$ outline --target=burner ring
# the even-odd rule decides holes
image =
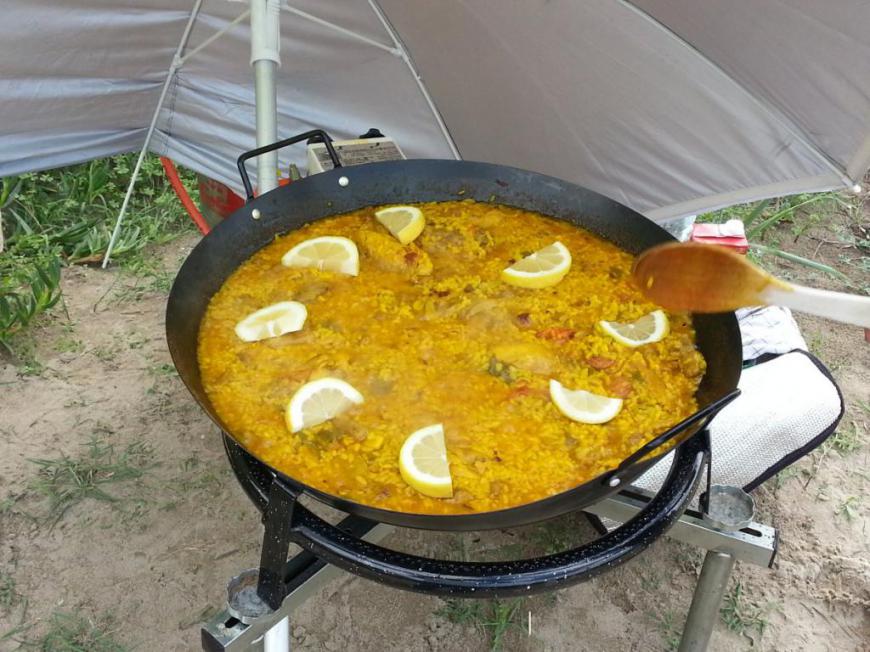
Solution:
[[[584,581],[629,560],[666,532],[682,513],[698,485],[709,455],[709,438],[705,430],[681,444],[675,451],[669,474],[658,492],[642,511],[629,521],[600,538],[568,551],[542,557],[504,562],[459,562],[421,557],[399,552],[370,543],[340,527],[328,523],[297,502],[299,492],[277,479],[267,467],[246,452],[228,436],[224,437],[225,447],[233,469],[247,494],[264,514],[267,539],[280,539],[285,554],[269,559],[264,554],[260,576],[272,577],[272,587],[260,586],[259,592],[266,599],[279,604],[281,597],[277,593],[289,543],[294,543],[325,561],[357,575],[397,588],[437,595],[461,597],[507,597],[550,591]],[[270,574],[266,566],[275,565]]]

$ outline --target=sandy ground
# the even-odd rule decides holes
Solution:
[[[31,333],[41,371],[2,361],[0,370],[0,569],[15,585],[0,602],[0,650],[15,650],[21,640],[39,640],[53,611],[81,614],[124,644],[138,650],[199,650],[199,624],[222,605],[226,580],[240,570],[257,564],[261,533],[258,515],[230,474],[217,429],[202,414],[173,371],[164,340],[165,277],[137,280],[118,270],[66,269],[63,281],[66,311],[59,309]],[[800,319],[811,348],[832,368],[849,405],[841,428],[854,433],[855,450],[820,449],[756,491],[760,520],[779,528],[782,544],[773,570],[739,564],[732,579],[732,596],[739,581],[742,631],[731,631],[720,620],[713,635],[711,650],[870,650],[870,566],[868,433],[870,390],[870,344],[864,344],[860,330],[812,318]],[[591,582],[522,602],[503,642],[506,650],[674,650],[700,566],[701,551],[664,539],[634,561]],[[446,605],[441,599],[394,590],[344,574],[300,608],[292,621],[295,650],[489,650],[488,634],[475,624],[455,623],[436,613]],[[82,457],[90,440],[113,446],[116,457],[135,444],[128,457],[142,477],[101,485],[115,502],[88,498],[69,508],[53,525],[45,518],[51,506],[34,484],[40,478],[34,458]],[[397,531],[386,543],[402,549],[444,555],[489,553],[490,558],[543,549],[593,536],[583,521],[571,516],[545,528],[527,528],[520,532],[430,536],[414,531]],[[176,268],[196,239],[191,235],[158,251],[169,271]],[[821,243],[815,256],[836,263],[845,252],[854,260],[861,252]],[[802,268],[784,265],[779,272],[797,278],[806,273]],[[813,275],[814,283],[841,287]],[[3,635],[20,626],[22,631],[3,640]],[[806,236],[811,254],[817,242]],[[766,620],[763,635],[756,625]]]

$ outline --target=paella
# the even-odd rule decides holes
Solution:
[[[599,237],[572,224],[516,208],[467,200],[364,209],[317,221],[274,240],[239,267],[212,298],[199,329],[198,358],[204,388],[222,422],[247,449],[269,465],[316,489],[374,507],[422,514],[458,514],[497,510],[536,501],[580,485],[611,469],[645,443],[696,410],[695,392],[706,368],[688,314],[664,312],[644,298],[631,279],[632,256]],[[427,448],[444,462],[428,478],[424,462]]]

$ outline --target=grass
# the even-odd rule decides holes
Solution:
[[[756,603],[747,599],[744,595],[741,583],[738,581],[725,596],[720,611],[720,618],[729,630],[746,637],[755,642],[755,638],[751,634],[757,634],[759,641],[763,635],[768,622],[766,616],[767,610]]]
[[[641,586],[645,591],[652,592],[657,592],[660,590],[662,583],[662,577],[656,570],[650,569],[645,570],[640,568],[638,571],[638,576],[640,580]]]
[[[519,615],[523,601],[522,597],[511,600],[497,600],[448,599],[443,606],[435,612],[437,616],[442,617],[455,624],[472,626],[488,635],[491,652],[498,652],[504,649],[506,635],[513,628],[522,628]]]
[[[841,456],[845,456],[855,452],[861,448],[863,444],[863,438],[862,433],[858,426],[857,422],[851,421],[850,427],[846,426],[841,427],[826,441],[826,445],[833,449]]]
[[[658,632],[664,648],[669,652],[675,652],[679,647],[682,635],[682,629],[680,625],[680,619],[675,615],[673,611],[667,610],[660,614],[651,612],[646,614]]]
[[[75,336],[75,330],[73,324],[68,324],[63,327],[64,334],[54,342],[54,350],[59,353],[81,353],[84,349],[84,343]]]
[[[55,612],[50,618],[47,630],[37,639],[23,641],[20,649],[29,650],[36,650],[40,652],[126,652],[130,649],[117,641],[111,628],[113,624],[109,619],[96,622],[80,614],[61,612]]]
[[[210,497],[216,497],[224,486],[224,479],[222,475],[223,467],[211,469],[205,468],[200,459],[194,454],[179,463],[181,474],[166,483],[165,487],[173,493],[174,497],[161,505],[159,510],[168,511],[175,510],[180,502],[190,500],[192,496],[204,494]]]
[[[62,266],[77,263],[98,263],[107,247],[132,169],[135,154],[126,154],[55,170],[0,179],[0,208],[3,212],[5,248],[0,255],[0,346],[17,357],[18,351],[17,335],[25,330],[37,316],[53,307],[61,297],[60,272]],[[166,181],[158,157],[150,156],[145,160],[130,203],[125,223],[113,253],[114,259],[133,268],[143,265],[142,251],[150,244],[167,242],[189,228],[184,213]],[[192,173],[183,173],[183,179],[191,191],[196,183]],[[164,277],[158,283],[165,287],[168,282]]]
[[[65,454],[53,459],[30,459],[38,468],[38,475],[30,487],[48,499],[48,508],[42,520],[54,526],[69,509],[85,500],[90,499],[117,504],[125,499],[108,492],[106,486],[140,479],[148,469],[152,468],[152,448],[145,442],[135,442],[127,446],[119,453],[113,445],[94,436],[79,456],[71,457]]]
[[[855,258],[847,257],[841,263],[861,268],[867,264],[867,232],[859,226],[863,220],[864,198],[849,193],[825,192],[823,193],[801,194],[733,206],[698,216],[697,221],[702,222],[721,223],[733,219],[743,221],[750,244],[749,256],[754,262],[763,265],[765,256],[770,255],[788,260],[842,280],[854,290],[870,294],[870,288],[861,283],[856,284],[844,274],[831,266],[784,250],[779,240],[788,235],[795,241],[832,216],[838,213],[846,215],[853,228],[838,235],[838,245],[849,248],[855,248],[858,254]],[[789,229],[778,228],[785,226]]]
[[[97,346],[91,349],[90,353],[100,361],[107,364],[113,362],[115,358],[121,351],[120,345],[116,342],[112,342],[105,345]]]
[[[15,578],[10,574],[4,571],[0,571],[0,612],[6,612],[20,602],[22,595],[17,591]]]
[[[838,507],[835,512],[835,514],[844,518],[850,522],[854,521],[858,516],[861,502],[861,497],[853,495],[847,497]]]
[[[783,487],[788,480],[800,474],[802,470],[795,466],[790,466],[777,473],[774,479],[774,489],[777,490]]]
[[[168,294],[174,278],[174,274],[166,269],[161,262],[154,257],[147,257],[141,254],[136,254],[122,267],[122,274],[117,277],[105,295],[98,301],[97,306],[106,299],[108,306],[133,303],[150,294]],[[121,282],[131,278],[133,282]]]
[[[578,530],[579,526],[574,517],[569,516],[543,523],[529,533],[528,539],[537,554],[550,555],[565,551],[578,544]]]
[[[179,375],[174,365],[170,363],[156,363],[147,368],[150,374],[156,377],[174,377]]]

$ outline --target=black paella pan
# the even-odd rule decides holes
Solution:
[[[633,255],[673,238],[663,229],[636,212],[604,196],[553,177],[499,165],[454,160],[406,160],[334,169],[273,190],[253,200],[221,223],[198,243],[179,271],[168,300],[166,324],[169,349],[180,377],[203,409],[230,438],[234,436],[217,415],[204,390],[197,361],[197,334],[210,299],[234,270],[277,236],[299,228],[308,223],[368,206],[467,199],[508,205],[563,219],[591,231]],[[298,492],[308,494],[344,512],[395,525],[442,530],[474,530],[509,527],[540,521],[593,504],[632,482],[653,465],[664,452],[662,445],[675,440],[684,445],[735,395],[742,362],[740,336],[734,314],[694,315],[697,345],[708,365],[697,392],[698,412],[651,441],[612,470],[570,490],[534,502],[502,510],[456,515],[436,515],[400,512],[365,505],[315,489],[277,470],[269,469],[281,481]],[[311,132],[264,149],[273,149],[311,136]],[[255,150],[240,157],[239,166],[243,172],[243,160],[263,151]],[[242,172],[247,191],[252,195],[247,175]]]

